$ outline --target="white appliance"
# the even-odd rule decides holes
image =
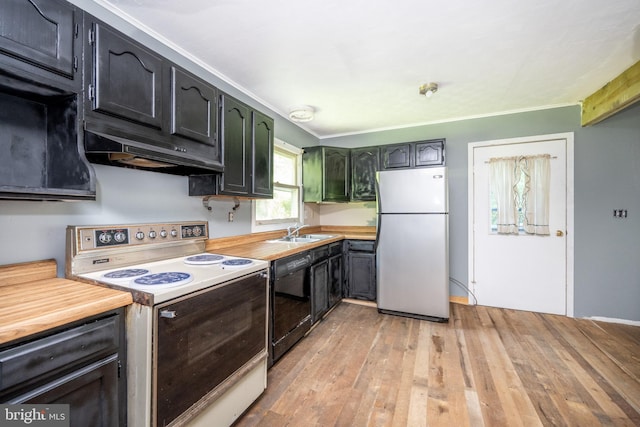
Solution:
[[[206,222],[177,222],[175,223],[80,226],[67,226],[67,253],[66,276],[72,279],[131,292],[134,302],[126,311],[128,407],[128,425],[150,427],[187,425],[194,426],[230,426],[266,388],[268,347],[268,261],[230,257],[205,252],[208,229]]]
[[[449,313],[448,209],[448,184],[446,167],[381,171],[377,173],[378,232],[377,241],[377,304],[380,312],[437,321],[448,321]]]

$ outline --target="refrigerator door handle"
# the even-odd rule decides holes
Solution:
[[[379,172],[376,172],[375,187],[376,195],[377,215],[376,238],[374,244],[374,252],[378,253],[377,252],[380,235],[381,225],[381,220],[380,216],[382,211],[381,198],[379,184]]]
[[[381,225],[382,223],[381,218],[381,214],[378,213],[377,218],[376,236],[374,244],[374,252],[376,252],[377,254],[378,245],[380,237],[381,229]]]

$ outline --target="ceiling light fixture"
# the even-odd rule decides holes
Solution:
[[[313,120],[315,111],[313,107],[305,105],[300,105],[302,106],[298,106],[290,108],[289,117],[292,121],[301,123],[306,122]]]
[[[421,85],[419,88],[419,94],[424,95],[428,98],[430,98],[438,89],[438,84],[436,83],[431,82],[431,83]]]

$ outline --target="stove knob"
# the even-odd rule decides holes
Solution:
[[[135,235],[136,239],[139,240],[143,240],[145,236],[143,232],[142,231],[138,231]]]
[[[202,229],[200,227],[196,226],[194,227],[193,228],[193,235],[196,236],[196,237],[201,235],[202,233]]]
[[[103,232],[98,237],[99,241],[104,244],[108,244],[111,240],[112,238],[111,234],[110,234]]]
[[[176,229],[172,229],[170,233],[172,238],[173,236],[174,238],[178,236],[178,233]]]
[[[114,240],[119,243],[122,243],[126,241],[126,237],[127,237],[125,233],[121,231],[119,231],[114,234]]]
[[[148,236],[150,239],[154,239],[158,236],[157,235],[156,231],[150,230],[152,231],[149,231]]]
[[[159,234],[160,234],[160,237],[165,238],[168,236],[168,232],[166,230],[162,229]]]

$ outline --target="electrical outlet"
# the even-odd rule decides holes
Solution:
[[[613,212],[613,216],[616,218],[627,218],[627,210],[625,209],[614,209]]]
[[[234,213],[230,211],[229,213],[228,211],[228,222],[233,222],[234,220]]]

